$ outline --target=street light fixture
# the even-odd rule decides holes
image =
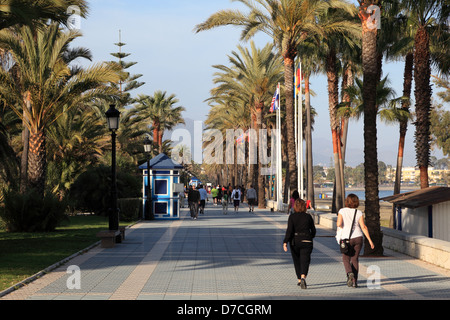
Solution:
[[[152,187],[151,189],[151,167],[150,163],[153,151],[152,145],[152,141],[147,137],[144,141],[144,150],[147,154],[147,182],[148,180],[147,187],[147,198],[145,210],[145,216],[147,220],[152,220],[154,219],[153,210]]]
[[[119,231],[119,212],[117,202],[116,162],[116,132],[119,128],[120,117],[121,113],[115,108],[115,105],[110,105],[110,109],[106,112],[106,116],[109,130],[111,131],[112,143],[112,175],[111,198],[111,207],[109,210],[109,230],[114,231]]]

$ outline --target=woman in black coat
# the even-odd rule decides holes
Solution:
[[[306,202],[301,199],[297,199],[294,204],[294,214],[290,215],[283,246],[284,251],[287,252],[287,243],[289,243],[296,273],[298,280],[298,285],[303,289],[307,289],[306,278],[308,274],[311,258],[311,254],[313,250],[313,239],[316,234],[316,230],[313,218],[306,211]]]

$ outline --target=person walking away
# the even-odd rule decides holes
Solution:
[[[188,197],[188,202],[190,210],[191,218],[195,220],[197,219],[198,215],[199,206],[200,200],[200,194],[198,190],[197,191],[194,184],[189,190]]]
[[[308,274],[311,260],[311,256],[313,249],[313,239],[316,234],[316,230],[313,218],[306,211],[306,205],[305,201],[301,199],[297,199],[294,204],[294,213],[289,216],[288,220],[288,224],[283,244],[283,248],[286,253],[288,249],[287,244],[289,243],[295,270],[298,280],[298,285],[303,289],[307,289],[306,279]]]
[[[228,212],[228,193],[226,193],[223,195],[222,208],[222,212],[225,216]]]
[[[254,212],[254,207],[256,203],[257,198],[257,194],[255,189],[254,188],[252,184],[249,189],[247,191],[247,200],[249,208],[249,212]]]
[[[241,192],[241,203],[244,203],[245,199],[246,192],[245,191],[244,185],[243,184],[240,188]],[[247,200],[248,202],[248,197]]]
[[[363,234],[366,236],[372,249],[374,249],[374,245],[370,237],[367,226],[365,225],[364,220],[363,213],[357,209],[359,206],[359,198],[354,194],[349,194],[345,201],[345,208],[341,209],[338,214],[337,227],[342,228],[342,237],[346,239],[350,235],[349,239],[352,249],[349,254],[342,254],[342,258],[347,276],[347,285],[350,287],[357,287],[357,283],[359,267],[359,257],[363,244]],[[351,223],[355,221],[353,225]]]
[[[299,193],[296,189],[292,194],[292,195],[289,202],[288,210],[288,214],[290,214],[294,212],[293,208],[294,206],[295,201],[300,198]]]
[[[234,202],[234,212],[237,213],[238,213],[241,196],[241,192],[239,188],[236,185],[232,193],[232,198]]]
[[[200,204],[199,208],[200,214],[204,214],[204,211],[206,203],[207,197],[207,193],[206,189],[203,188],[203,185],[200,185],[198,190],[200,194]]]
[[[211,190],[211,193],[213,201],[213,205],[217,205],[217,201],[218,189],[215,187],[214,186]]]
[[[231,204],[232,199],[231,197],[233,190],[233,186],[232,188],[231,184],[229,184],[227,189],[228,199],[229,203]]]
[[[223,189],[219,184],[218,189],[217,202],[218,204],[222,202],[223,194]]]

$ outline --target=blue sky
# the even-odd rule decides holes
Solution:
[[[209,97],[209,91],[213,87],[212,78],[214,71],[212,65],[228,63],[227,56],[239,43],[240,30],[230,26],[194,34],[193,30],[196,24],[203,22],[212,14],[222,9],[243,9],[242,4],[226,0],[171,0],[167,1],[147,0],[89,0],[90,12],[88,18],[80,23],[83,37],[76,41],[74,45],[88,47],[94,55],[94,62],[113,60],[109,53],[116,52],[118,48],[113,44],[118,42],[119,29],[122,33],[122,42],[127,44],[122,51],[132,54],[125,60],[139,63],[130,69],[131,74],[144,74],[140,80],[146,82],[144,86],[133,92],[134,95],[141,94],[152,95],[157,89],[175,94],[186,109],[185,117],[194,120],[205,120],[210,107],[203,101]],[[319,115],[316,119],[313,145],[316,164],[328,165],[332,156],[332,149],[328,110],[327,83],[323,74],[312,78],[312,88],[318,95],[311,100]],[[380,124],[378,134],[379,160],[395,166],[398,141],[398,126]],[[351,121],[349,134],[349,150],[347,160],[348,165],[355,166],[363,162],[363,120]],[[383,70],[385,74],[389,74],[390,80],[399,97],[402,93],[403,63],[385,63]],[[414,127],[409,125],[405,155],[405,165],[415,165],[414,135]],[[260,34],[254,39],[258,46],[264,46],[270,39]],[[441,152],[432,153],[439,158],[443,157]]]

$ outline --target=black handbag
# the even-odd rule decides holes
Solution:
[[[353,247],[350,243],[351,236],[353,232],[353,229],[356,218],[357,210],[356,208],[351,228],[350,229],[350,234],[348,239],[341,239],[339,244],[341,253],[346,255],[353,256],[355,252]]]

